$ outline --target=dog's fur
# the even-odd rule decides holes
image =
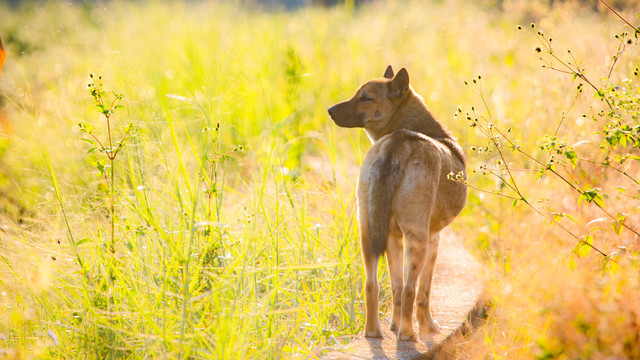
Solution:
[[[440,231],[460,213],[466,202],[467,188],[463,183],[449,179],[447,174],[465,172],[465,158],[460,146],[447,128],[433,117],[422,99],[410,86],[408,72],[403,68],[395,75],[388,65],[383,78],[371,80],[360,87],[352,98],[328,108],[329,115],[339,127],[363,127],[374,145],[366,156],[358,178],[357,197],[362,251],[366,274],[365,286],[366,310],[365,337],[382,337],[378,315],[378,298],[379,288],[377,276],[378,262],[381,255],[386,252],[393,294],[393,311],[391,330],[398,331],[399,340],[417,340],[412,323],[414,300],[417,304],[417,318],[421,338],[426,340],[440,329],[430,313],[429,301],[433,272],[435,267]],[[408,260],[403,266],[403,250]]]

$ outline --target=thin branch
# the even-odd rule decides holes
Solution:
[[[630,175],[624,170],[616,167],[611,164],[610,162],[606,162],[600,161],[584,158],[578,157],[578,161],[579,160],[595,164],[609,167],[623,175],[633,182],[634,184],[639,185],[640,185],[640,181],[639,181]]]
[[[600,0],[600,2],[604,5],[612,12],[635,31],[635,32],[640,33],[640,27],[636,27],[630,23],[616,11],[603,0]]]
[[[581,92],[579,91],[577,91],[575,96],[574,97],[572,102],[568,109],[564,112],[563,113],[560,121],[554,133],[554,136],[558,136],[557,135],[562,124],[566,118],[568,113],[569,113],[575,104]]]

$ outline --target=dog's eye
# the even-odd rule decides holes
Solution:
[[[359,98],[359,101],[364,102],[368,101],[372,101],[373,99],[367,96],[363,96]]]

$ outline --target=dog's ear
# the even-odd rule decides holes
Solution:
[[[409,89],[409,76],[407,70],[403,67],[393,78],[389,84],[389,98],[403,98],[408,93]]]
[[[386,69],[384,74],[384,78],[391,79],[393,79],[394,75],[394,73],[391,65],[388,65]]]

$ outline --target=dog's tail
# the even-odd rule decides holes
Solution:
[[[380,155],[372,164],[369,181],[368,203],[369,235],[372,253],[377,258],[381,256],[385,251],[387,246],[393,196],[403,176],[405,164],[411,152],[406,149],[406,137],[412,135],[408,132],[400,130],[395,132],[386,139],[382,139]]]

